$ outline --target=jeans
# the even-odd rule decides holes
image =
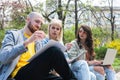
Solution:
[[[115,73],[115,72],[105,67],[104,68],[106,74],[104,75],[103,75],[99,73],[94,70],[94,66],[89,66],[91,72],[93,72],[96,76],[97,80],[105,80],[105,75],[107,79],[108,80],[116,80]]]
[[[96,75],[92,72],[90,70],[90,78],[91,76],[90,80],[97,80],[96,77]]]
[[[115,75],[115,71],[109,69],[105,67],[104,69],[105,69],[106,76],[107,80],[117,80]]]
[[[47,79],[45,79],[49,76],[49,72],[51,69],[55,69],[55,71],[59,73],[59,74],[63,80],[78,80],[75,77],[68,64],[62,51],[58,48],[53,46],[54,47],[51,47],[46,50],[41,54],[39,55],[29,63],[20,69],[15,77],[15,80],[49,80]],[[50,80],[54,80],[56,79],[48,79]]]
[[[96,80],[96,76],[91,72],[90,72],[87,62],[84,60],[79,60],[71,64],[71,68],[73,72],[78,80]]]

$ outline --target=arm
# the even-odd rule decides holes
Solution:
[[[78,46],[76,41],[75,40],[71,42],[72,45],[70,49],[67,51],[70,57],[70,59],[72,59],[78,57],[78,55],[79,55],[81,59],[83,58],[84,60],[84,56],[83,55],[82,57],[83,53],[85,50],[84,49],[80,49],[79,46]],[[81,56],[80,56],[80,55],[81,55]]]
[[[5,64],[6,64],[12,61],[21,54],[27,51],[27,46],[28,44],[37,40],[39,40],[43,39],[45,34],[44,33],[43,31],[37,31],[32,34],[31,37],[30,37],[24,41],[24,39],[22,35],[24,33],[22,33],[18,31],[19,32],[13,32],[15,33],[11,32],[7,32],[4,39],[3,38],[2,46],[0,54],[0,63]]]
[[[2,42],[2,45],[0,55],[0,61],[2,64],[6,64],[10,62],[20,55],[21,54],[27,50],[24,46],[23,43],[24,42],[21,42],[17,44],[15,44],[15,37],[18,37],[16,33],[16,36],[14,36],[12,32],[7,32]]]
[[[99,65],[103,62],[102,61],[94,60],[89,61],[87,60],[88,65]]]

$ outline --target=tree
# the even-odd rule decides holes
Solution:
[[[106,19],[110,22],[111,26],[111,39],[113,42],[114,38],[115,26],[115,16],[113,10],[114,6],[113,8],[113,0],[108,0],[109,7],[108,5],[109,10],[110,14],[109,12],[110,16],[108,17],[106,16],[103,10],[101,10],[102,13]]]
[[[65,5],[64,1],[60,0],[55,0],[49,1],[51,0],[46,0],[46,10],[43,10],[44,14],[43,12],[43,16],[48,20],[48,22],[52,19],[50,18],[54,18],[58,17],[61,21],[62,19],[63,31],[64,32],[64,26],[67,13],[68,12],[69,4],[71,0],[67,0],[67,2]],[[64,35],[64,33],[62,34]],[[64,40],[64,36],[63,37]]]
[[[108,24],[107,21],[109,21],[111,26],[111,40],[114,40],[114,37],[115,33],[114,35],[115,29],[115,17],[113,9],[114,10],[113,4],[113,0],[109,0],[105,1],[107,0],[102,0],[105,4],[105,2],[108,3],[108,6],[102,7],[97,7],[98,10],[96,11],[98,11],[100,15],[100,16],[104,21],[105,22]],[[107,13],[104,12],[108,11],[107,12]],[[103,26],[105,26],[104,24]],[[101,12],[99,12],[99,11],[100,11]],[[107,14],[107,15],[106,16],[106,14]],[[108,16],[109,15],[111,16]],[[107,20],[104,20],[105,19]]]
[[[0,21],[0,29],[4,29],[5,19],[7,22],[7,14],[6,13],[10,11],[8,10],[6,10],[10,7],[9,3],[11,2],[7,1],[3,2],[1,0],[0,9],[0,18],[1,16]]]
[[[17,1],[12,1],[11,4],[11,15],[10,15],[12,19],[11,23],[10,24],[15,28],[19,28],[23,27],[23,26],[25,23],[25,19],[27,15],[28,14],[32,11],[34,11],[34,9],[30,1],[29,0],[25,1],[27,0],[19,0]]]
[[[110,11],[111,16],[109,20],[109,18],[106,18],[110,21],[111,25],[111,32],[112,30],[111,35],[111,40],[114,40],[114,34],[115,22],[115,16],[113,14],[113,0],[111,0],[111,2],[108,0]]]
[[[14,21],[19,20],[23,19],[22,18],[22,15],[20,14],[24,13],[25,9],[24,1],[22,0],[14,1],[10,1],[6,0],[6,1],[1,2],[0,9],[0,14],[1,18],[0,23],[0,28],[3,29],[4,29],[5,25],[3,24],[9,24],[6,22],[13,22],[14,25],[16,23],[18,27],[18,22],[20,25],[20,21],[14,23]]]
[[[78,24],[78,14],[77,5],[77,1],[79,0],[75,0],[75,36],[77,37]]]

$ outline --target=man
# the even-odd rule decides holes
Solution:
[[[6,80],[10,77],[14,78],[16,80],[76,80],[76,79],[70,69],[64,56],[63,52],[56,47],[53,47],[55,46],[49,48],[30,62],[27,61],[40,49],[40,40],[41,40],[45,37],[45,33],[43,31],[39,30],[44,20],[40,13],[35,12],[31,12],[28,16],[26,20],[26,24],[23,29],[16,31],[8,31],[5,36],[2,42],[2,45],[0,55],[0,64],[1,62],[0,69],[0,80]],[[52,77],[49,75],[49,71],[54,68],[59,74],[60,74],[61,78],[56,77]]]

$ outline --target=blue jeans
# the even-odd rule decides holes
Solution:
[[[71,64],[71,68],[77,79],[78,80],[96,80],[96,76],[91,72],[90,72],[87,62],[84,60],[81,60],[77,61]]]
[[[105,69],[106,76],[107,80],[117,80],[115,75],[115,71],[109,69],[105,67],[104,69]]]
[[[105,80],[105,75],[107,79],[108,80],[116,80],[115,73],[115,72],[105,67],[104,69],[106,74],[104,75],[103,75],[99,73],[94,70],[94,66],[89,66],[91,72],[93,72],[96,76],[97,80]]]

